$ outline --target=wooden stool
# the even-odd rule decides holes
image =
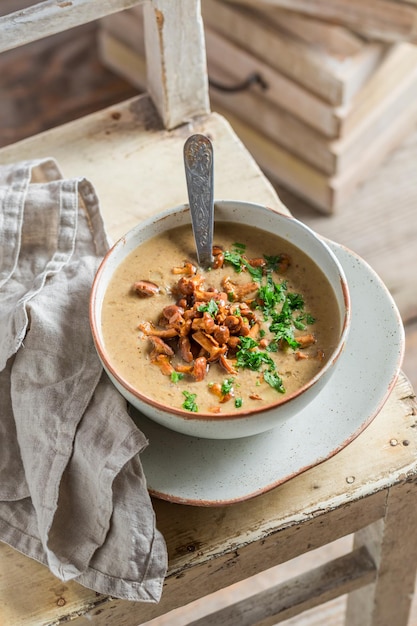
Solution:
[[[355,534],[352,551],[295,578],[260,591],[256,590],[201,619],[191,616],[188,623],[197,626],[274,624],[348,592],[346,626],[407,626],[417,566],[416,496],[417,458],[416,398],[408,381],[401,373],[390,397],[375,419],[355,440],[334,456],[260,496],[225,507],[195,507],[154,499],[158,526],[166,539],[169,555],[169,568],[161,601],[158,605],[123,601],[101,596],[73,582],[63,583],[51,575],[48,569],[2,544],[0,548],[0,622],[6,626],[30,626],[61,623],[135,626],[292,559],[346,535]],[[225,120],[209,110],[199,3],[193,0],[176,3],[155,0],[146,6],[146,19],[151,95],[146,94],[0,150],[1,163],[51,156],[56,158],[65,176],[86,176],[96,187],[108,229],[115,239],[144,217],[187,200],[182,161],[182,148],[186,137],[194,131],[210,135],[215,145],[215,196],[258,202],[285,211],[274,190]],[[136,4],[125,0],[108,0],[105,10],[100,0],[73,0],[69,2],[41,2],[30,9],[0,19],[0,51]],[[177,39],[181,33],[181,43],[189,47],[185,54]]]

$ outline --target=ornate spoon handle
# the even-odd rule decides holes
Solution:
[[[198,262],[201,267],[206,269],[210,267],[213,261],[212,251],[213,245],[214,212],[213,195],[213,148],[211,142],[205,135],[195,134],[188,138],[184,146],[184,161],[188,194],[193,230],[197,253]]]

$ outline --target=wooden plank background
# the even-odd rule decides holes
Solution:
[[[414,173],[417,160],[417,128],[352,197],[347,206],[331,217],[321,215],[309,205],[284,189],[279,189],[278,194],[294,215],[307,223],[320,233],[352,248],[370,263],[383,279],[396,299],[405,323],[406,333],[406,350],[404,371],[417,389],[417,280],[416,276],[417,246],[417,178]],[[0,145],[4,146],[39,132],[115,103],[136,94],[138,90],[99,64],[95,40],[96,24],[92,23],[73,31],[69,31],[0,55]],[[344,599],[340,598],[319,609],[289,621],[288,626],[318,626],[324,623],[334,626],[342,626]],[[155,626],[179,626],[186,623],[186,611],[176,611],[174,615],[154,621]],[[285,576],[305,567],[310,559],[316,566],[318,558],[326,558],[326,552],[322,552],[322,557],[313,552],[291,566],[285,566]],[[31,1],[2,0],[0,14],[28,5]],[[207,603],[200,601],[187,610],[195,618],[206,611]],[[331,558],[342,552],[350,539],[346,539],[329,548]],[[249,583],[250,587],[271,584],[263,576]],[[237,593],[245,593],[245,588],[241,586],[230,592],[235,600]],[[417,605],[409,625],[417,626]],[[279,580],[279,569],[268,574]],[[226,593],[222,601],[229,600]]]

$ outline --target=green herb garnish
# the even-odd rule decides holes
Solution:
[[[240,349],[243,350],[249,350],[258,346],[258,342],[254,339],[248,336],[241,336],[240,338],[239,336],[240,342]]]
[[[255,371],[262,370],[264,381],[281,393],[285,393],[285,389],[281,378],[278,373],[274,362],[267,352],[258,349],[258,343],[253,339],[249,337],[240,337],[240,347],[236,354],[237,361],[236,362],[237,367],[248,368]]]
[[[280,284],[274,283],[270,277],[267,278],[267,283],[259,288],[257,295],[257,300],[260,301],[259,308],[261,308],[266,318],[268,317],[270,313],[279,303],[284,302],[286,297],[287,283],[285,280]]]
[[[311,314],[305,313],[300,313],[297,317],[293,319],[294,326],[299,330],[305,330],[306,326],[310,325],[315,323],[315,319]]]
[[[277,316],[277,319],[271,323],[270,327],[270,331],[274,334],[274,338],[273,343],[286,342],[291,348],[296,349],[299,347],[299,344],[294,337],[294,327],[292,324],[291,319],[285,319],[281,322],[281,316]]]
[[[243,263],[246,268],[248,272],[255,281],[260,282],[262,281],[263,274],[263,270],[262,267],[255,267],[251,266],[249,262],[244,259],[243,258]]]
[[[263,373],[264,379],[269,385],[281,393],[285,393],[285,388],[282,380],[275,370],[265,370]]]
[[[171,374],[170,378],[173,383],[177,383],[182,379],[184,378],[184,374],[179,372],[173,371]]]
[[[299,345],[294,336],[294,330],[304,330],[307,324],[311,324],[315,321],[313,316],[304,312],[304,299],[300,294],[292,292],[288,292],[286,280],[279,284],[273,282],[272,277],[268,273],[266,283],[259,288],[257,295],[257,307],[262,310],[265,320],[270,319],[271,321],[269,329],[274,336],[268,347],[269,352],[275,351],[284,343],[293,349],[297,349]],[[298,312],[297,316],[294,312]]]
[[[241,408],[243,403],[242,398],[236,398],[234,402],[236,408]]]
[[[240,345],[238,350],[236,353],[236,363],[237,367],[247,368],[257,372],[264,363],[270,367],[274,367],[274,363],[271,357],[264,351],[258,350],[258,342],[250,337],[240,337]]]
[[[198,412],[198,408],[196,403],[196,399],[197,395],[195,393],[191,393],[185,390],[182,392],[185,398],[185,400],[182,405],[182,407],[186,410],[193,412]]]
[[[206,303],[199,306],[198,309],[199,312],[208,312],[214,319],[217,313],[218,313],[219,309],[218,305],[214,299],[212,299]]]
[[[240,252],[238,251],[225,251],[224,254],[224,260],[231,265],[232,265],[236,272],[239,273],[243,270],[244,267],[242,263],[242,256]]]
[[[296,293],[291,293],[291,292],[287,294],[287,299],[289,307],[292,310],[303,310],[304,306],[304,300],[302,296],[300,294]]]
[[[262,267],[253,267],[249,262],[243,255],[246,248],[245,244],[234,243],[231,251],[224,251],[224,261],[232,265],[235,271],[239,273],[246,269],[253,279],[258,282],[261,282],[263,274],[263,270]]]
[[[232,378],[228,379],[225,379],[222,384],[221,387],[221,392],[224,396],[229,394],[233,392],[233,389],[234,379]]]
[[[281,255],[276,255],[272,256],[264,255],[264,258],[267,264],[267,270],[268,272],[272,272],[277,270],[281,261],[282,257]]]

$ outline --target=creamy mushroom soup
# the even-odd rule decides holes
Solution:
[[[102,311],[102,328],[104,341],[111,365],[125,381],[142,394],[161,403],[199,413],[244,413],[260,406],[281,401],[303,386],[319,372],[337,345],[341,330],[341,322],[335,295],[325,275],[302,251],[274,234],[234,223],[216,223],[215,228],[214,261],[211,270],[204,271],[197,267],[191,226],[183,226],[157,236],[138,247],[117,268],[105,294]]]

